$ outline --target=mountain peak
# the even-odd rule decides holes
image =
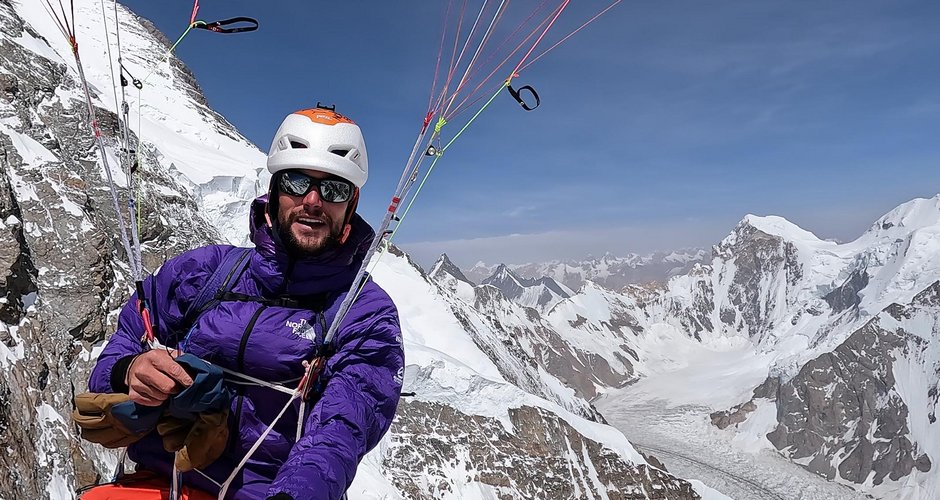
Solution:
[[[429,274],[431,277],[436,279],[440,277],[444,274],[448,275],[472,285],[473,284],[453,262],[449,258],[446,253],[442,253],[441,255],[432,267],[431,271]]]
[[[574,294],[570,289],[552,278],[547,276],[536,278],[522,278],[504,264],[500,264],[492,275],[481,282],[481,285],[488,285],[499,289],[504,297],[525,306],[534,308],[544,311],[563,299],[568,298]]]
[[[788,241],[806,241],[815,242],[822,241],[815,234],[802,228],[786,219],[779,216],[758,216],[751,214],[747,214],[738,225],[735,230],[737,232],[739,228],[751,227],[772,236],[777,236]]]
[[[940,194],[930,198],[916,198],[900,205],[878,219],[865,234],[876,234],[874,235],[888,234],[909,233],[915,230],[940,224]]]

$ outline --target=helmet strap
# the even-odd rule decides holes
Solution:
[[[347,208],[344,223],[343,232],[340,240],[340,244],[344,244],[347,240],[351,232],[351,221],[358,205],[360,191],[359,187],[355,188],[351,199]]]

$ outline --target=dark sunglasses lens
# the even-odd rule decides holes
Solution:
[[[311,186],[312,180],[310,177],[296,172],[288,172],[281,175],[279,184],[282,191],[291,196],[303,196],[307,194]]]
[[[328,202],[339,203],[347,201],[350,199],[352,191],[352,187],[348,182],[332,179],[328,179],[320,181],[320,194],[323,200]]]

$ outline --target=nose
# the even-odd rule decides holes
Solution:
[[[304,208],[322,207],[323,204],[321,196],[320,197],[319,187],[314,187],[310,192],[305,195],[303,199]]]

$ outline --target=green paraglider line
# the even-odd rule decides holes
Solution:
[[[142,164],[141,148],[143,144],[143,133],[141,120],[142,112],[142,101],[141,88],[138,87],[137,111],[138,119],[136,159],[139,171]],[[195,27],[199,25],[205,25],[205,21],[193,21],[168,50],[159,64],[167,62],[175,49],[190,32]],[[142,221],[142,204],[138,203],[136,209],[137,227],[141,227]],[[157,69],[155,66],[145,77],[142,81],[146,83]],[[138,199],[142,194],[142,189],[138,184]],[[141,175],[133,172],[129,175]]]
[[[192,29],[200,25],[206,25],[205,21],[197,20],[192,22],[183,33],[170,48],[167,53],[172,53],[180,42],[184,39]]]
[[[389,241],[394,237],[410,210],[438,161],[446,151],[476,119],[495,99],[502,91],[506,87],[510,84],[512,78],[508,78],[500,87],[457,133],[447,144],[436,153],[435,157],[414,193],[410,198],[395,228],[392,232],[388,239]],[[439,126],[446,123],[446,121],[439,120]],[[435,127],[435,132],[439,132],[439,127]]]
[[[511,76],[499,88],[443,148],[435,153],[435,157],[414,193],[410,198],[402,214],[398,219],[395,229],[390,232],[387,238],[383,238],[381,253],[375,258],[370,260],[370,264],[369,275],[373,272],[379,261],[381,261],[387,252],[390,244],[407,215],[436,164],[443,154],[484,110],[489,106],[502,91],[506,87],[511,83]],[[438,135],[441,129],[447,122],[440,117],[434,129],[434,136]],[[363,290],[360,286],[356,291],[352,300],[355,301]]]
[[[166,62],[175,50],[176,48],[189,33],[194,28],[200,25],[207,25],[204,21],[197,20],[189,24],[187,28],[167,51],[160,62],[160,64]],[[156,70],[156,67],[148,73],[142,81],[146,83]]]

